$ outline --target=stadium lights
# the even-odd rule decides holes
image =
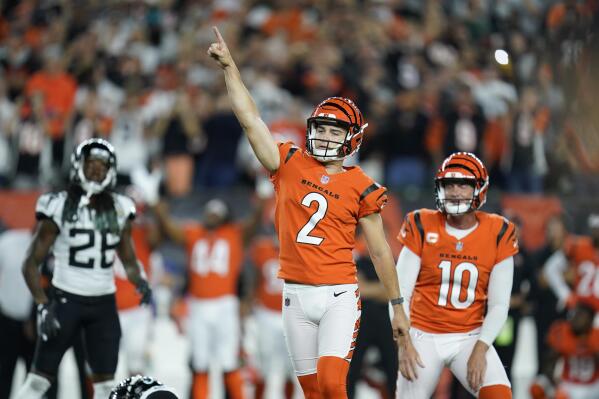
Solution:
[[[501,49],[497,49],[494,54],[495,59],[498,64],[503,65],[507,65],[509,62],[509,56],[507,52],[505,50]]]

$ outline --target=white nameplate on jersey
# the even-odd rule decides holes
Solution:
[[[456,244],[456,250],[458,251],[462,251],[463,247],[463,243],[460,241],[459,240]]]
[[[437,242],[438,242],[439,237],[438,233],[437,233],[430,232],[426,234],[426,242],[433,244],[434,244]]]
[[[322,184],[327,184],[330,180],[329,176],[325,175],[323,175],[320,180]]]

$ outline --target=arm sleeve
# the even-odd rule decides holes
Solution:
[[[568,266],[568,262],[564,253],[562,250],[558,250],[551,255],[544,264],[543,271],[543,275],[547,280],[549,285],[561,304],[565,303],[572,291],[565,281],[563,275]]]
[[[420,257],[410,250],[408,247],[404,246],[401,251],[396,265],[398,278],[399,280],[401,294],[404,299],[404,310],[409,319],[410,314],[409,312],[411,299],[419,272],[421,265],[421,261]]]
[[[358,219],[369,215],[373,213],[380,212],[387,203],[388,199],[387,193],[387,189],[375,182],[374,182],[363,191],[360,197],[360,201],[358,215]]]
[[[484,319],[479,340],[491,346],[502,328],[507,318],[509,308],[512,284],[514,265],[513,257],[510,256],[494,266],[489,279],[487,305],[487,313]]]
[[[422,245],[424,230],[419,211],[415,211],[407,214],[405,217],[399,233],[397,237],[401,244],[409,248],[411,252],[418,256],[420,256],[422,249]]]

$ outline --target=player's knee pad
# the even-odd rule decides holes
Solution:
[[[40,375],[32,373],[28,373],[24,383],[18,392],[16,397],[22,399],[41,399],[45,393],[50,387],[51,384],[50,380]]]
[[[315,374],[311,374],[300,376],[298,376],[298,379],[303,391],[304,395],[306,399],[321,399],[322,397],[320,391],[316,372]]]
[[[347,398],[347,376],[349,368],[349,362],[343,358],[331,356],[323,356],[318,361],[317,368],[318,382],[323,398],[340,399]]]
[[[114,388],[117,383],[113,380],[106,381],[98,382],[93,383],[94,399],[105,399],[109,397],[113,388]]]
[[[512,399],[512,392],[510,387],[502,384],[496,384],[498,385],[493,385],[482,387],[479,392],[478,399]]]

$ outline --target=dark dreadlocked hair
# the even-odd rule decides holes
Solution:
[[[93,200],[89,206],[96,211],[94,222],[96,228],[101,231],[107,231],[114,234],[119,234],[119,228],[112,190],[108,189],[92,196]],[[85,191],[77,183],[71,183],[67,189],[67,195],[62,214],[62,223],[68,222],[73,223],[77,221],[78,217],[78,212],[80,200]]]

